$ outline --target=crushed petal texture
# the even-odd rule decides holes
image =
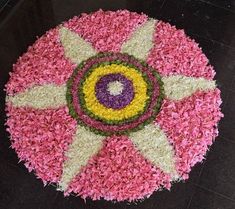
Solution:
[[[88,41],[92,43],[96,50],[101,51],[106,51],[119,52],[123,43],[124,43],[135,29],[147,21],[147,16],[142,14],[141,15],[134,12],[130,12],[126,10],[119,10],[115,12],[111,11],[105,11],[100,10],[90,15],[85,13],[80,17],[76,16],[64,24],[64,26],[76,32],[83,38]]]
[[[147,61],[149,65],[158,70],[161,75],[166,76],[179,74],[187,76],[198,77],[203,77],[209,79],[213,79],[215,72],[212,67],[213,66],[209,65],[207,57],[203,53],[201,49],[195,41],[186,36],[184,30],[177,30],[176,27],[172,26],[168,23],[165,23],[161,21],[158,21],[154,36],[154,46],[149,54]]]
[[[220,91],[221,90],[217,89],[206,92],[199,92],[190,97],[185,99],[181,101],[174,102],[174,101],[165,100],[162,106],[162,109],[157,117],[156,122],[162,128],[169,138],[174,147],[177,160],[178,171],[184,179],[188,179],[188,174],[193,166],[198,162],[200,162],[204,159],[204,155],[212,144],[215,138],[218,134],[218,129],[217,125],[219,121],[223,115],[220,108],[221,101],[220,96]]]
[[[20,160],[25,162],[25,165],[31,172],[33,169],[37,176],[42,179],[45,184],[51,182],[58,182],[62,173],[62,165],[65,159],[65,155],[64,154],[72,140],[72,137],[76,130],[76,121],[69,115],[67,107],[60,108],[53,110],[37,110],[30,108],[16,108],[9,105],[7,107],[7,116],[9,117],[6,123],[8,130],[11,134],[11,138],[12,146],[16,151]]]
[[[150,196],[153,192],[162,188],[170,189],[172,177],[146,159],[127,136],[110,136],[103,141],[103,146],[97,154],[88,160],[88,164],[82,167],[80,172],[70,183],[64,194],[68,195],[72,192],[84,198],[114,200],[120,201],[124,200],[133,201]],[[77,122],[69,113],[67,106],[53,108],[48,106],[48,101],[44,101],[47,105],[41,105],[44,109],[40,109],[29,107],[18,107],[8,102],[6,109],[8,118],[6,123],[8,131],[11,135],[12,148],[16,150],[20,160],[24,162],[29,171],[34,171],[37,177],[45,183],[60,183],[64,164],[67,159],[65,154],[72,143],[77,127]],[[174,149],[174,156],[177,172],[183,179],[187,179],[191,169],[197,162],[201,162],[218,133],[217,125],[222,115],[220,108],[221,101],[219,89],[214,88],[214,82],[211,88],[196,88],[204,91],[190,91],[186,98],[179,94],[180,101],[165,99],[160,111],[154,123],[164,131],[168,141]],[[50,30],[40,38],[21,56],[13,67],[13,71],[10,75],[10,79],[6,86],[7,96],[13,96],[39,85],[43,86],[48,85],[63,86],[68,81],[77,65],[66,58],[64,49],[60,41],[59,32],[59,27]],[[213,79],[215,72],[197,43],[186,36],[183,30],[179,30],[167,23],[158,20],[155,26],[153,41],[153,48],[148,52],[147,63],[154,68],[163,76],[179,75],[191,77],[202,78],[208,81]],[[145,15],[118,9],[116,12],[100,10],[91,14],[83,14],[79,17],[75,17],[62,24],[68,29],[79,35],[99,52],[120,52],[122,46],[140,26],[144,24],[149,18]],[[146,134],[146,140],[151,136]],[[112,126],[115,130],[119,126]],[[132,42],[136,43],[137,38]],[[63,97],[63,92],[59,95]],[[140,122],[145,120],[141,118]]]
[[[31,87],[35,85],[53,83],[59,85],[65,84],[68,79],[71,75],[76,65],[75,65],[65,57],[63,48],[59,41],[59,37],[58,28],[50,30],[44,35],[37,40],[33,45],[28,48],[27,52],[22,55],[13,66],[13,72],[10,73],[10,79],[6,85],[7,94],[12,95],[16,93],[24,91],[27,88]]]
[[[135,148],[132,142],[127,137],[123,136],[118,137],[114,136],[107,139],[102,150],[94,157],[90,161],[81,174],[76,177],[71,183],[67,192],[68,193],[73,192],[79,195],[83,198],[90,197],[94,200],[102,198],[109,200],[115,200],[120,201],[125,200],[132,201],[149,196],[156,190],[157,190],[163,186],[169,189],[170,187],[170,176],[164,173],[159,169],[153,167]]]

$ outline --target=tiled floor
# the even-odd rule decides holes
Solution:
[[[117,203],[112,203],[105,201],[84,201],[79,198],[72,197],[66,198],[52,186],[44,187],[40,180],[37,180],[33,174],[28,172],[22,163],[18,164],[18,160],[14,151],[9,148],[10,144],[4,125],[4,92],[0,98],[1,133],[0,148],[0,209],[78,209],[82,208],[97,209],[124,209],[135,208],[158,209],[235,209],[235,203],[235,89],[235,0],[144,0],[140,1],[128,0],[58,0],[17,0],[8,2],[0,14],[0,88],[2,89],[8,79],[8,75],[12,65],[21,54],[26,51],[27,47],[36,40],[36,36],[40,36],[48,29],[69,18],[82,12],[91,12],[100,8],[113,10],[126,8],[132,11],[143,12],[150,16],[170,22],[180,28],[184,28],[187,34],[196,40],[200,45],[217,72],[216,78],[219,86],[222,91],[223,103],[222,107],[225,117],[220,124],[220,135],[212,147],[204,163],[195,167],[191,173],[190,178],[187,182],[175,184],[171,192],[165,191],[155,193],[149,198],[137,204]]]

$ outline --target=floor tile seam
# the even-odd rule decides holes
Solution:
[[[207,191],[215,194],[223,198],[231,201],[235,203],[235,199],[233,199],[225,195],[215,191],[207,188],[199,184],[193,183],[195,186],[201,189],[203,189]]]

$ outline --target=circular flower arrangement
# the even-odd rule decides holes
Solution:
[[[146,64],[127,54],[115,53],[99,53],[99,54],[83,62],[76,68],[67,85],[67,102],[70,110],[70,114],[77,120],[78,124],[88,127],[97,134],[108,135],[124,135],[142,128],[148,123],[152,122],[155,119],[160,107],[163,97],[163,91],[162,82],[160,76],[156,70],[152,69]]]
[[[208,64],[208,60],[196,43],[187,37],[183,31],[171,26],[167,23],[149,18],[145,15],[123,10],[114,12],[101,10],[91,14],[83,14],[79,17],[75,17],[53,29],[37,40],[17,62],[14,66],[9,81],[6,85],[7,96],[6,100],[7,120],[8,130],[11,135],[12,146],[30,171],[34,171],[37,176],[43,180],[44,184],[51,183],[57,184],[59,190],[63,190],[66,195],[73,193],[84,198],[114,200],[121,201],[125,200],[132,201],[150,196],[154,191],[164,188],[170,189],[172,181],[186,180],[191,169],[197,163],[202,161],[206,152],[218,134],[217,125],[222,115],[219,107],[221,103],[220,93],[213,78],[215,73],[212,67]]]

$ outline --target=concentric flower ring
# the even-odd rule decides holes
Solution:
[[[89,126],[91,130],[92,130],[105,135],[110,135],[114,134],[118,135],[127,134],[133,130],[138,130],[144,127],[144,124],[150,123],[156,116],[160,108],[163,97],[163,91],[162,82],[159,74],[143,62],[141,62],[133,57],[126,54],[116,53],[102,53],[92,58],[91,58],[80,65],[75,70],[68,83],[67,100],[71,115],[76,118],[81,125]],[[122,108],[111,108],[106,106],[100,102],[96,95],[99,91],[96,86],[100,84],[99,82],[107,76],[110,76],[115,73],[118,78],[122,77],[129,81],[129,85],[134,87],[133,92],[124,92],[125,96],[129,96],[129,93],[133,95],[131,101]],[[123,97],[116,96],[114,105],[123,101]]]
[[[84,14],[80,17],[76,17],[49,31],[36,42],[17,62],[6,86],[7,123],[11,138],[12,146],[16,151],[21,161],[25,162],[26,167],[46,183],[55,183],[66,195],[74,193],[84,198],[114,200],[121,201],[125,200],[132,201],[150,196],[155,191],[163,188],[170,189],[171,182],[187,179],[191,168],[198,162],[202,161],[209,147],[213,142],[218,132],[217,126],[218,122],[223,115],[220,110],[220,92],[213,78],[215,73],[208,60],[196,43],[179,30],[167,23],[149,18],[145,15],[131,12],[125,10],[113,12],[100,10],[92,14]]]
[[[100,103],[104,105],[105,107],[115,109],[121,109],[127,106],[133,100],[134,96],[134,90],[132,82],[127,78],[123,75],[119,73],[113,73],[106,75],[99,79],[95,86],[96,96]]]

